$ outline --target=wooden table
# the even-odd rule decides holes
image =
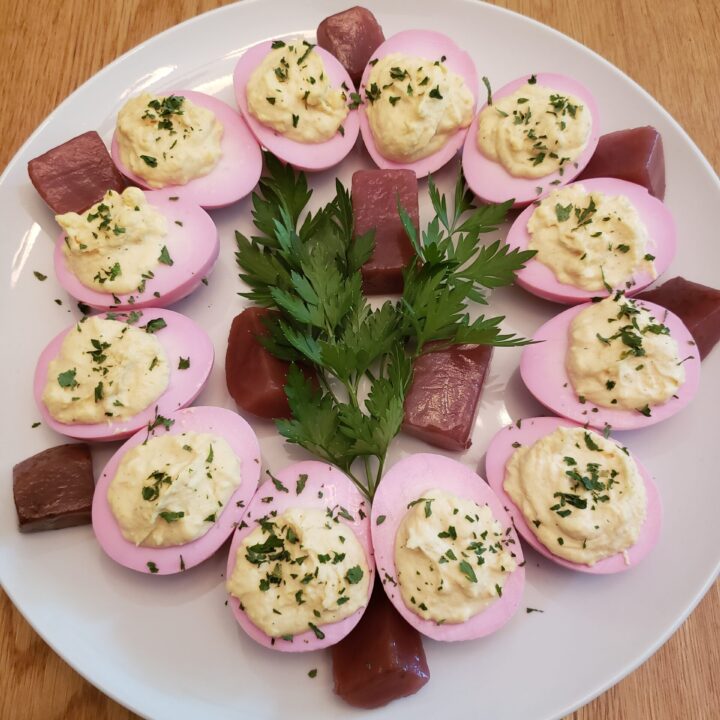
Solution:
[[[0,0],[0,43],[2,112],[0,116],[0,167],[4,167],[32,130],[77,86],[122,53],[164,29],[190,17],[227,3],[223,0],[40,0],[25,3],[14,0]],[[720,166],[720,134],[717,130],[719,104],[717,86],[720,79],[720,4],[715,0],[508,0],[495,3],[535,18],[558,29],[601,53],[642,85],[682,123],[716,169]],[[690,618],[652,659],[615,687],[571,716],[572,720],[641,720],[702,720],[720,717],[720,592],[717,582]],[[136,718],[86,682],[46,646],[4,596],[0,594],[0,717],[21,720],[69,719],[76,720]]]

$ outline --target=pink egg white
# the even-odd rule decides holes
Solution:
[[[402,617],[418,631],[436,640],[455,641],[475,639],[495,632],[508,622],[518,609],[524,589],[525,575],[523,554],[514,528],[503,504],[484,480],[464,464],[441,455],[426,453],[409,455],[397,463],[386,473],[377,489],[372,506],[371,525],[377,570],[387,595]],[[485,609],[463,623],[453,624],[439,624],[422,618],[406,606],[397,583],[397,571],[395,563],[395,540],[399,526],[408,510],[408,505],[414,502],[428,490],[436,488],[489,507],[494,517],[501,525],[505,533],[504,538],[518,566],[507,577],[500,597]]]
[[[273,513],[279,516],[291,508],[318,508],[331,513],[333,518],[347,526],[355,535],[363,548],[369,570],[368,603],[373,586],[375,570],[371,536],[368,502],[345,474],[334,466],[319,461],[303,461],[287,467],[262,484],[251,501],[244,519],[233,536],[228,559],[226,577],[230,579],[235,568],[237,552],[244,538],[254,531],[260,521]],[[295,635],[291,640],[270,637],[254,624],[241,607],[238,599],[230,594],[229,604],[235,618],[243,630],[255,641],[265,647],[285,652],[304,652],[326,648],[340,641],[356,626],[365,611],[365,605],[347,618],[335,623],[318,625],[318,632],[310,630]]]
[[[480,150],[477,143],[478,113],[468,131],[463,150],[462,166],[465,177],[471,190],[484,202],[497,203],[513,198],[515,207],[523,207],[536,199],[540,199],[556,188],[571,182],[585,167],[594,153],[600,134],[600,114],[596,103],[590,91],[577,81],[567,76],[549,73],[537,73],[537,83],[561,93],[571,94],[581,100],[590,111],[592,118],[590,134],[585,148],[575,161],[544,177],[528,178],[512,176],[500,163],[487,158]],[[509,83],[493,93],[493,102],[513,93],[528,82],[529,76],[524,76]],[[480,109],[480,113],[487,106],[487,102]]]
[[[638,304],[668,327],[670,336],[677,342],[681,359],[684,363],[686,379],[675,395],[662,405],[651,406],[649,416],[637,410],[616,409],[598,406],[577,395],[566,370],[566,359],[569,343],[569,332],[571,321],[590,304],[577,305],[562,312],[540,327],[533,337],[535,344],[527,345],[523,350],[520,363],[520,374],[526,386],[539,402],[559,415],[596,429],[602,429],[608,425],[615,430],[629,430],[647,427],[670,417],[682,410],[694,397],[699,387],[700,377],[700,359],[696,345],[689,331],[676,315],[658,305],[643,301]]]
[[[124,443],[106,465],[97,483],[93,499],[92,514],[93,529],[97,539],[106,554],[121,565],[139,572],[162,575],[173,574],[187,570],[201,563],[216,552],[239,524],[258,485],[261,463],[258,440],[250,425],[237,413],[223,408],[198,406],[177,411],[167,417],[168,423],[160,425],[149,432],[144,428]],[[219,512],[216,520],[204,535],[190,542],[178,546],[155,547],[138,546],[125,539],[107,500],[108,488],[124,455],[150,438],[166,434],[179,435],[187,432],[208,433],[222,437],[228,442],[240,464],[242,482]]]
[[[359,91],[366,103],[365,90],[374,61],[393,53],[399,53],[426,58],[432,61],[440,60],[444,55],[446,67],[463,78],[477,103],[478,80],[475,65],[470,55],[461,49],[447,36],[438,32],[426,30],[408,30],[396,34],[389,38],[377,48],[363,74]],[[419,179],[438,170],[449,162],[463,145],[467,132],[467,128],[459,130],[438,150],[428,157],[406,163],[389,160],[381,155],[374,140],[364,107],[360,111],[360,129],[366,147],[375,164],[382,169],[409,169],[414,171]]]
[[[643,186],[612,178],[597,178],[578,182],[589,192],[601,192],[607,195],[623,195],[631,202],[648,231],[648,253],[654,255],[655,277],[644,269],[637,270],[629,281],[629,287],[620,288],[630,297],[649,285],[666,271],[675,256],[677,239],[674,219],[666,205],[661,201],[650,195]],[[516,283],[536,296],[558,303],[573,304],[587,301],[594,297],[606,297],[609,293],[605,289],[589,291],[560,282],[550,268],[535,258],[527,262],[524,268],[517,273]],[[534,204],[526,208],[515,220],[508,233],[507,242],[510,247],[527,251],[531,238],[526,226],[536,208]]]
[[[162,416],[166,417],[170,414],[191,404],[204,387],[214,362],[214,348],[208,335],[190,318],[170,310],[152,308],[128,313],[105,312],[101,317],[129,323],[141,329],[164,322],[165,326],[153,332],[163,348],[167,358],[170,373],[168,387],[158,399],[143,411],[125,420],[94,424],[72,424],[59,422],[50,415],[42,399],[43,392],[47,379],[49,363],[58,355],[62,343],[67,333],[74,332],[77,326],[73,325],[60,333],[48,344],[39,357],[34,374],[34,397],[44,422],[55,431],[68,436],[89,441],[112,441],[124,439]],[[180,368],[180,358],[189,359],[189,365],[185,369]]]
[[[262,160],[260,148],[241,116],[225,102],[204,93],[186,90],[167,90],[162,94],[182,96],[196,104],[212,111],[223,126],[221,145],[222,154],[216,166],[206,175],[195,178],[183,185],[168,186],[159,191],[169,196],[176,196],[207,209],[223,207],[236,202],[250,193],[257,184],[262,170]],[[118,169],[135,184],[144,189],[149,189],[147,182],[127,168],[121,160],[116,132],[111,142],[111,155]]]
[[[250,48],[242,55],[236,66],[233,78],[237,104],[244,118],[257,141],[282,161],[302,170],[320,171],[337,165],[346,157],[355,144],[359,131],[359,123],[357,110],[350,110],[342,125],[342,130],[326,141],[318,143],[304,143],[288,138],[262,123],[249,113],[246,89],[252,73],[271,50],[272,41],[266,41]],[[332,88],[340,88],[346,93],[349,103],[351,94],[356,90],[347,72],[335,57],[322,48],[315,46],[312,51],[318,53],[324,64]]]
[[[513,424],[502,429],[493,437],[487,451],[485,464],[488,481],[497,495],[509,510],[515,527],[525,542],[542,555],[571,570],[593,574],[609,574],[623,572],[634,567],[651,551],[658,541],[661,530],[663,514],[661,500],[656,486],[648,470],[635,460],[644,483],[647,497],[647,515],[636,543],[627,550],[627,563],[622,552],[589,565],[569,561],[554,554],[540,541],[529,526],[523,514],[503,488],[506,464],[516,449],[516,445],[529,446],[551,433],[558,427],[578,427],[578,423],[554,417],[524,418],[519,424]]]
[[[63,251],[66,234],[61,232],[55,243],[54,262],[58,279],[63,288],[74,298],[96,309],[107,310],[136,310],[148,307],[164,307],[174,303],[193,292],[211,271],[217,260],[219,252],[219,238],[217,229],[211,218],[201,207],[178,196],[168,195],[166,191],[146,191],[147,202],[166,217],[167,234],[163,239],[167,252],[163,259],[152,271],[152,277],[145,280],[136,291],[118,295],[97,291],[84,285],[70,269]]]

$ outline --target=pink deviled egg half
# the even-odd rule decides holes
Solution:
[[[681,359],[684,359],[685,381],[674,396],[663,404],[651,406],[651,414],[647,416],[636,410],[616,409],[598,406],[577,396],[566,369],[566,356],[568,351],[570,326],[574,318],[590,305],[586,303],[569,308],[542,325],[532,338],[535,343],[525,347],[521,355],[520,374],[526,386],[539,402],[558,415],[601,430],[608,426],[615,430],[630,430],[646,427],[662,421],[676,414],[690,402],[699,388],[700,376],[700,359],[697,347],[688,329],[677,316],[659,305],[642,300],[638,305],[647,310],[668,328],[670,336],[676,341]]]
[[[377,48],[363,74],[359,91],[364,103],[367,101],[365,94],[367,83],[374,61],[394,53],[398,53],[425,58],[432,61],[439,60],[444,56],[446,67],[462,77],[477,103],[478,81],[475,65],[470,55],[457,46],[450,38],[441,33],[428,30],[406,30],[398,33],[389,38]],[[449,162],[463,145],[468,129],[460,129],[439,149],[430,156],[411,162],[404,163],[391,160],[381,155],[374,140],[370,125],[363,106],[360,115],[360,126],[362,137],[369,154],[377,166],[383,169],[412,169],[419,179],[433,173]]]
[[[169,90],[157,94],[164,96],[175,95],[185,97],[192,102],[213,112],[223,127],[221,146],[222,154],[217,164],[208,174],[194,178],[183,185],[165,187],[160,191],[170,196],[179,196],[184,200],[208,209],[223,207],[232,204],[249,194],[257,184],[262,170],[262,160],[260,148],[241,116],[225,102],[204,93],[186,90]],[[112,138],[111,153],[113,160],[122,173],[138,186],[145,189],[150,187],[145,180],[128,169],[121,160],[116,132]]]
[[[524,561],[517,535],[503,504],[485,481],[468,467],[457,461],[438,454],[418,453],[407,457],[397,463],[386,473],[378,487],[373,501],[371,521],[372,535],[377,569],[385,591],[394,606],[406,621],[424,635],[440,641],[456,641],[474,639],[491,634],[507,623],[518,609],[523,594],[525,578]],[[416,502],[427,490],[439,489],[481,505],[488,505],[494,517],[502,527],[504,540],[517,564],[517,568],[506,577],[501,596],[485,609],[460,624],[438,624],[420,617],[405,604],[396,579],[395,546],[397,532],[410,504]]]
[[[373,589],[375,570],[372,545],[368,502],[345,474],[334,466],[318,461],[303,461],[283,469],[261,485],[249,505],[243,521],[233,536],[228,559],[226,577],[230,579],[235,568],[237,551],[243,540],[256,529],[260,520],[274,514],[278,516],[292,508],[315,508],[331,513],[332,518],[345,525],[355,534],[364,552],[369,573],[368,602]],[[319,633],[309,630],[288,639],[270,637],[255,625],[241,607],[239,600],[230,594],[229,604],[236,620],[248,636],[265,647],[285,652],[303,652],[326,648],[342,640],[356,625],[364,613],[367,604],[345,619],[329,624],[318,624]]]
[[[666,205],[658,199],[650,195],[643,186],[613,178],[597,178],[577,182],[590,193],[599,192],[613,196],[624,196],[631,202],[648,231],[648,252],[654,256],[655,276],[643,269],[637,270],[630,280],[630,287],[624,288],[626,295],[631,296],[641,291],[666,271],[675,256],[677,239],[674,219]],[[550,268],[534,258],[529,261],[516,275],[516,283],[536,296],[558,303],[573,304],[587,301],[594,297],[606,297],[609,293],[606,289],[590,291],[559,282]],[[507,243],[512,248],[527,250],[531,239],[527,226],[535,207],[534,203],[528,207],[516,218],[507,236]]]
[[[72,424],[59,422],[50,415],[42,399],[50,362],[58,355],[64,338],[68,333],[76,331],[77,325],[73,325],[60,333],[48,344],[39,357],[34,374],[34,396],[44,422],[55,431],[74,438],[92,441],[111,441],[124,439],[152,422],[159,416],[166,416],[191,404],[203,388],[208,378],[214,362],[214,348],[208,335],[191,319],[179,313],[164,309],[151,308],[137,311],[105,313],[97,317],[125,322],[142,329],[150,325],[151,330],[165,351],[169,369],[169,384],[161,396],[144,410],[123,421],[92,424]],[[162,328],[152,330],[163,323]]]
[[[145,281],[144,287],[130,293],[116,295],[96,291],[83,284],[69,268],[63,250],[66,234],[62,231],[56,240],[54,262],[58,279],[63,288],[73,297],[96,309],[136,310],[148,307],[163,307],[174,303],[193,292],[210,272],[214,266],[219,254],[219,238],[217,229],[211,217],[198,205],[183,198],[184,190],[175,188],[177,195],[169,195],[167,191],[144,191],[149,204],[166,218],[167,235],[163,239],[169,257],[155,267],[152,278]]]
[[[538,85],[548,87],[560,93],[567,93],[577,98],[589,109],[592,119],[591,129],[585,148],[574,162],[566,164],[563,169],[542,177],[530,178],[512,176],[501,164],[486,157],[478,148],[477,139],[479,112],[475,117],[466,137],[462,160],[463,172],[470,188],[479,199],[489,203],[499,203],[514,197],[514,207],[523,207],[533,201],[542,198],[554,189],[570,182],[583,170],[594,153],[600,136],[600,118],[598,106],[589,90],[577,80],[564,75],[539,72],[536,76]],[[528,82],[530,75],[516,79],[491,94],[494,102],[513,93]],[[487,107],[486,103],[480,109],[480,113]]]
[[[635,460],[645,486],[647,501],[646,517],[636,543],[624,553],[619,553],[601,560],[592,565],[572,562],[554,554],[539,540],[528,525],[523,514],[504,490],[505,469],[508,461],[519,445],[528,447],[560,427],[582,427],[576,423],[556,417],[525,418],[518,423],[503,428],[492,439],[486,455],[485,466],[489,484],[510,513],[515,527],[525,542],[540,554],[569,569],[592,574],[611,574],[625,571],[634,567],[651,551],[658,541],[662,524],[662,506],[658,490],[648,470]]]
[[[302,170],[313,171],[325,170],[338,164],[346,157],[356,142],[359,131],[359,122],[357,110],[351,109],[342,124],[343,129],[327,141],[316,143],[305,143],[290,139],[262,123],[249,113],[246,89],[253,72],[271,50],[274,41],[265,41],[246,50],[236,65],[233,78],[236,100],[244,119],[258,142],[282,161]],[[334,56],[322,48],[314,46],[312,51],[318,54],[322,60],[332,88],[340,88],[346,93],[349,104],[350,94],[356,90],[346,70]]]
[[[235,412],[224,408],[199,406],[184,409],[170,414],[164,423],[150,431],[143,429],[127,440],[111,458],[99,478],[93,498],[92,517],[93,530],[99,543],[107,555],[123,566],[139,572],[164,575],[181,572],[199,564],[215,553],[241,521],[249,502],[257,488],[261,465],[260,450],[257,438],[249,424]],[[166,434],[179,435],[188,432],[209,433],[223,438],[230,446],[240,465],[241,482],[222,510],[218,511],[216,520],[205,534],[195,540],[177,546],[151,547],[139,546],[125,539],[108,502],[108,488],[125,454],[150,438]]]

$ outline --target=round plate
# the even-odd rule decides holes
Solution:
[[[5,374],[2,469],[5,480],[0,511],[0,580],[15,604],[52,647],[96,686],[144,716],[159,718],[317,717],[356,718],[359,714],[333,696],[329,654],[316,652],[300,659],[262,649],[242,633],[225,604],[224,553],[183,574],[170,577],[145,576],[120,567],[102,553],[89,526],[33,535],[17,533],[10,482],[12,464],[64,440],[43,426],[31,429],[38,416],[32,400],[32,369],[43,346],[79,313],[54,279],[51,244],[57,230],[51,214],[28,182],[25,162],[74,135],[94,127],[109,141],[115,114],[129,94],[182,87],[209,93],[233,104],[232,71],[243,48],[269,37],[311,35],[322,18],[341,9],[330,0],[307,3],[262,0],[229,6],[180,25],[133,50],[82,86],[43,123],[10,163],[0,182],[0,206],[4,239],[0,249],[5,275],[0,293],[6,337],[15,339],[0,359]],[[499,633],[479,641],[452,645],[424,642],[433,679],[418,694],[373,712],[373,719],[401,720],[447,712],[448,700],[461,717],[476,713],[477,696],[457,689],[475,687],[480,676],[483,706],[492,720],[542,720],[562,716],[616,682],[654,651],[690,612],[718,570],[720,484],[699,465],[716,443],[716,400],[720,395],[720,349],[703,362],[702,391],[682,415],[632,433],[632,447],[656,478],[666,511],[664,532],[654,552],[632,573],[602,578],[568,573],[528,550],[524,605],[545,610],[544,614],[519,612]],[[494,88],[540,67],[549,72],[570,72],[593,90],[603,116],[603,132],[653,123],[663,135],[668,173],[668,202],[683,241],[668,276],[680,274],[707,285],[717,284],[720,245],[706,241],[720,200],[720,184],[707,162],[677,124],[645,92],[600,57],[558,33],[518,15],[475,2],[416,0],[411,16],[406,2],[371,3],[387,35],[416,26],[443,31],[473,54],[480,75],[488,75]],[[233,230],[251,233],[249,197],[212,215],[221,233],[221,258],[208,283],[172,308],[193,318],[210,333],[219,360],[197,404],[233,407],[225,387],[222,363],[231,318],[243,307],[234,259]],[[517,372],[520,350],[506,349],[495,353],[469,452],[451,455],[475,470],[494,432],[520,417],[541,415],[542,409],[525,390]],[[506,315],[505,329],[530,336],[558,310],[515,287],[494,292],[488,312]],[[308,455],[284,444],[271,424],[248,417],[259,437],[265,466],[275,471]],[[316,200],[329,198],[335,174],[348,186],[353,170],[371,165],[360,144],[336,170],[311,178]],[[424,443],[401,436],[394,444],[387,467],[409,452],[430,450]],[[458,167],[453,162],[435,176],[442,191],[450,190]],[[108,446],[94,451],[96,475],[114,449]],[[425,181],[421,181],[421,217],[430,220]],[[33,278],[33,269],[49,275],[43,284]],[[310,668],[318,668],[318,678],[306,677]],[[157,672],[171,661],[172,672]]]

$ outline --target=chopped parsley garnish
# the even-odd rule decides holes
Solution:
[[[440,100],[444,98],[440,92],[439,85],[429,91],[429,97]]]
[[[159,513],[159,517],[160,517],[168,523],[171,523],[183,518],[185,515],[184,511],[164,511]]]
[[[271,44],[271,49],[276,49],[281,48],[286,46],[286,42],[279,40],[273,40]]]
[[[325,638],[325,635],[323,631],[319,629],[316,625],[309,621],[308,625],[312,630],[317,638],[317,639],[321,640]]]
[[[268,471],[268,474],[275,488],[280,492],[289,493],[288,489],[279,479],[275,477]]]
[[[33,271],[33,274],[37,280],[41,281],[45,281],[47,279],[47,275],[45,275],[42,273],[38,271]]]
[[[469,581],[473,583],[477,583],[477,577],[474,570],[470,564],[467,561],[463,560],[459,564],[459,568],[462,573],[466,576]]]
[[[586,445],[589,450],[594,451],[602,451],[602,449],[593,439],[589,432],[584,432],[584,440]]]
[[[147,333],[152,334],[168,326],[164,319],[160,317],[149,321],[146,325],[142,326],[142,327]]]
[[[487,94],[487,105],[490,106],[493,104],[492,99],[492,94],[491,85],[489,80],[486,76],[482,76],[482,81],[486,88]]]
[[[184,358],[181,355],[178,360],[178,369],[180,370],[184,370],[189,368],[191,363],[190,361],[190,357]]]
[[[299,495],[304,489],[308,478],[308,474],[300,474],[296,483],[296,495]]]
[[[166,246],[163,246],[159,255],[158,260],[161,264],[165,264],[166,265],[171,266],[175,263],[172,259]]]
[[[63,372],[58,375],[57,380],[59,385],[64,388],[69,388],[73,389],[79,386],[76,380],[76,369],[72,369]]]
[[[571,214],[573,207],[572,203],[564,207],[559,203],[555,205],[555,212],[558,222],[562,222],[568,220]]]
[[[303,40],[303,44],[307,47],[305,51],[298,59],[296,64],[301,65],[303,61],[307,58],[310,53],[315,46],[315,45]]]
[[[349,584],[356,584],[360,582],[364,574],[362,569],[357,565],[347,570],[345,577]]]
[[[651,417],[651,410],[648,403],[643,407],[638,409],[638,412],[645,416],[646,417]]]
[[[145,155],[140,155],[140,157],[149,167],[153,168],[157,167],[158,162],[156,158],[151,156]]]
[[[384,515],[379,515],[376,520],[376,525],[380,525],[386,520],[386,516]]]
[[[154,574],[159,572],[157,565],[152,561],[148,561],[146,564],[150,573]]]
[[[376,83],[372,83],[370,87],[365,89],[365,96],[368,101],[372,104],[379,99],[381,95],[381,91]]]

